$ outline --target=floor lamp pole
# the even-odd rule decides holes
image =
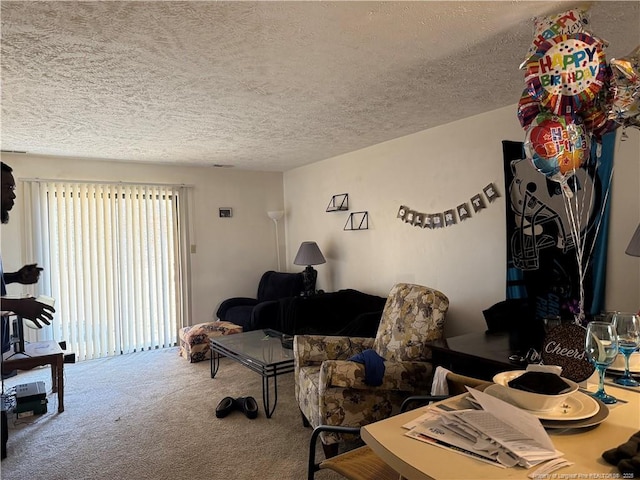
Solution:
[[[280,251],[279,244],[278,221],[279,220],[275,219],[274,219],[276,234],[276,243],[277,257],[277,261],[278,271],[281,271]]]
[[[279,239],[278,224],[278,220],[284,217],[284,211],[268,211],[267,213],[269,217],[274,221],[275,227],[276,240],[277,262],[277,266],[279,272],[281,269],[280,250]]]

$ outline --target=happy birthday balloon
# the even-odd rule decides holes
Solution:
[[[615,121],[621,125],[637,127],[640,123],[640,46],[637,46],[631,54],[618,59],[612,59],[610,63],[612,73],[611,79],[612,100],[608,118]]]
[[[561,35],[571,35],[579,33],[588,33],[587,28],[589,21],[588,10],[581,8],[573,8],[561,13],[534,18],[534,33],[533,40],[528,50],[523,63],[519,67],[524,68],[527,62],[537,51],[544,42]]]
[[[600,105],[594,105],[593,107],[581,113],[580,116],[584,123],[586,130],[591,133],[595,140],[600,141],[605,134],[615,130],[620,126],[620,124],[608,118],[605,108]]]
[[[597,96],[592,106],[582,111],[579,115],[582,120],[587,131],[591,134],[592,140],[600,142],[605,134],[612,132],[621,125],[610,119],[608,115],[611,110],[611,106],[613,97],[611,83],[611,68],[607,65],[605,82],[604,86]]]
[[[539,101],[544,108],[557,115],[575,114],[590,108],[599,92],[603,86],[606,74],[606,62],[602,41],[584,33],[570,35],[560,35],[542,43],[539,48],[526,64],[526,72],[525,83],[530,94],[534,99]]]
[[[540,103],[530,95],[526,88],[523,92],[518,105],[517,115],[523,129],[527,129],[533,121],[542,111]]]
[[[568,177],[574,174],[576,170],[588,160],[590,147],[589,137],[583,123],[579,119],[569,116],[559,116],[544,112],[537,116],[527,131],[524,145],[527,158],[531,159],[535,168],[550,179],[565,184]]]

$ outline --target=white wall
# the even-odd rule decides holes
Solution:
[[[628,256],[624,253],[635,230],[640,223],[640,129],[626,129],[627,139],[618,131],[616,146],[614,173],[611,189],[612,195],[612,206],[609,233],[609,243],[607,263],[607,285],[606,310],[635,311],[640,310],[640,258]]]
[[[283,209],[282,173],[244,171],[206,167],[167,166],[113,162],[3,154],[2,160],[13,168],[16,179],[29,178],[84,180],[100,180],[192,185],[194,194],[192,205],[192,242],[196,247],[196,253],[191,255],[193,323],[211,321],[216,308],[223,299],[235,296],[255,296],[259,279],[264,270],[277,269],[274,223],[265,212]],[[1,246],[5,271],[13,271],[30,259],[24,258],[21,248],[21,205],[19,199],[11,214],[11,221],[2,227]],[[218,218],[218,207],[232,207],[233,218]],[[284,252],[283,230],[281,230],[281,251]]]
[[[506,235],[505,230],[505,195],[501,140],[523,141],[524,137],[514,105],[285,172],[284,178],[287,240],[287,259],[289,267],[301,241],[316,240],[328,261],[318,267],[318,287],[330,291],[346,287],[385,296],[394,283],[401,281],[412,282],[437,288],[448,296],[451,304],[445,334],[450,335],[486,329],[481,310],[505,298]],[[636,310],[640,307],[640,259],[625,256],[623,252],[640,218],[640,155],[638,130],[629,130],[627,141],[617,143],[615,182],[612,194],[609,283],[607,309]],[[494,183],[503,196],[462,223],[437,230],[420,229],[401,222],[396,216],[400,204],[422,212],[435,213],[456,207],[480,192],[488,183]],[[369,214],[369,231],[342,231],[349,213],[366,209]],[[332,195],[348,192],[350,212],[324,213]]]
[[[276,269],[275,231],[266,211],[286,209],[286,217],[279,223],[283,270],[298,271],[302,268],[291,264],[302,240],[317,240],[328,262],[318,266],[318,287],[329,291],[347,287],[385,296],[396,281],[409,281],[431,286],[445,292],[452,302],[446,328],[448,336],[486,328],[480,311],[505,297],[505,201],[501,140],[521,141],[525,137],[516,117],[514,105],[286,172],[282,174],[201,167],[147,165],[5,154],[3,160],[14,168],[15,178],[133,181],[194,185],[193,217],[196,253],[192,255],[193,322],[209,321],[221,300],[234,296],[254,296],[260,275],[268,269]],[[623,254],[640,217],[640,135],[638,129],[628,129],[628,141],[618,141],[612,200],[606,309],[637,310],[640,306],[640,259]],[[422,212],[440,212],[466,202],[489,183],[494,183],[503,196],[465,222],[438,230],[417,229],[395,218],[401,203]],[[0,229],[3,260],[8,272],[26,262],[21,250],[20,203],[12,213],[12,221]],[[362,210],[369,211],[369,231],[342,231],[349,213]],[[349,192],[349,212],[325,213],[332,195]],[[218,219],[218,207],[233,207],[232,219]]]

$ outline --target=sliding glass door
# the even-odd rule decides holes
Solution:
[[[32,230],[24,235],[32,240],[33,256],[44,269],[41,285],[42,292],[56,298],[56,314],[51,326],[39,333],[59,341],[66,340],[69,350],[75,351],[78,361],[131,352],[172,346],[176,344],[178,327],[182,326],[186,303],[183,293],[184,267],[184,209],[182,204],[187,187],[150,185],[71,183],[37,181],[24,183],[29,197]]]

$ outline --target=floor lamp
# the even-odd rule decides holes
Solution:
[[[269,217],[274,221],[275,225],[276,241],[277,259],[277,263],[278,271],[281,271],[280,250],[279,243],[278,220],[282,219],[284,215],[284,211],[268,211],[267,213]]]

